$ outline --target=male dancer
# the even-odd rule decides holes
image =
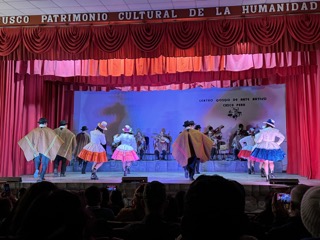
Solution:
[[[194,125],[195,125],[194,121],[185,121],[183,125],[185,128],[178,136],[172,146],[172,154],[176,160],[181,166],[185,168],[189,176],[185,175],[191,180],[194,180],[195,168],[197,159],[200,159],[200,162],[207,162],[210,158],[211,149],[213,144],[212,140],[205,135],[199,131],[194,129]]]
[[[50,160],[54,160],[60,148],[63,143],[63,141],[51,128],[47,127],[47,118],[40,118],[38,122],[39,125],[40,126],[34,129],[21,139],[19,140],[18,144],[23,151],[26,159],[28,161],[34,160],[35,167],[34,178],[38,178],[37,181],[38,183],[46,179],[44,177]],[[40,167],[42,162],[42,169],[39,175]]]
[[[54,161],[54,177],[58,177],[58,169],[60,161],[62,162],[61,167],[60,177],[65,177],[65,176],[67,161],[71,161],[72,157],[72,154],[77,144],[76,142],[76,138],[75,134],[68,129],[67,128],[67,123],[65,120],[61,120],[58,128],[54,129],[55,132],[64,142],[60,148],[58,153]]]

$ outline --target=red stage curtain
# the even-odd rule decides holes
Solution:
[[[293,15],[239,20],[239,24],[228,20],[217,20],[197,22],[162,23],[132,25],[125,25],[124,27],[88,26],[30,27],[4,28],[0,29],[0,107],[1,113],[0,122],[3,127],[0,131],[1,143],[0,176],[17,176],[33,173],[33,165],[27,164],[17,144],[18,140],[37,125],[37,120],[45,115],[49,120],[49,126],[54,128],[62,118],[72,122],[73,96],[72,87],[86,87],[107,90],[118,87],[138,90],[152,85],[159,89],[171,86],[194,87],[198,84],[215,84],[222,87],[237,86],[257,83],[261,84],[286,83],[287,89],[288,163],[288,172],[312,178],[320,179],[319,160],[319,134],[320,74],[319,70],[320,54],[319,14],[313,15]],[[43,76],[33,75],[36,66],[31,65],[30,74],[15,74],[15,62],[9,60],[26,60],[43,59],[47,60],[108,59],[130,59],[149,58],[156,65],[158,57],[193,57],[220,56],[228,54],[277,53],[292,52],[292,65],[277,66],[270,69],[265,67],[240,71],[225,70],[204,72],[200,67],[191,72],[179,71],[180,66],[175,68],[176,73],[163,72],[156,68],[155,75],[136,76],[136,71],[132,76],[86,77],[58,78],[54,76]],[[141,74],[147,69],[143,61],[138,60],[134,62],[142,67]],[[125,67],[134,68],[129,61]],[[179,66],[179,59],[174,59],[175,64]],[[107,39],[108,43],[103,45],[103,39]],[[117,36],[121,37],[120,42],[116,41]],[[153,41],[154,46],[145,40]],[[222,33],[220,38],[214,34]],[[107,67],[113,68],[117,65]]]
[[[287,173],[296,174],[312,179],[320,179],[320,156],[318,153],[320,145],[318,140],[320,136],[319,132],[320,130],[319,124],[320,118],[320,98],[320,86],[319,69],[315,66],[306,66],[303,74],[290,77],[286,76],[286,106],[288,154],[288,160]],[[318,57],[320,57],[319,50],[318,52]]]
[[[190,56],[203,56],[229,54],[242,54],[268,52],[284,52],[289,51],[312,50],[319,48],[320,30],[320,15],[300,15],[274,16],[242,19],[235,23],[236,20],[211,20],[192,22],[152,23],[109,27],[105,26],[79,26],[39,27],[35,29],[31,27],[11,28],[1,29],[0,40],[0,59],[26,60],[37,59],[65,60],[70,59],[98,59],[123,58],[131,58],[167,56],[181,57]],[[30,37],[36,37],[37,43],[30,41]],[[59,41],[52,44],[56,34]],[[20,46],[21,36],[24,40]],[[119,42],[115,39],[119,36]],[[98,43],[98,50],[95,44]],[[103,43],[104,39],[108,43]],[[50,52],[47,50],[51,46]]]

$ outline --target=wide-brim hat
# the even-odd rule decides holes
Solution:
[[[190,120],[189,122],[188,120],[184,122],[183,127],[191,126],[190,125]]]
[[[68,124],[65,120],[61,120],[59,124],[59,126],[64,126]]]
[[[102,129],[103,130],[107,130],[107,126],[106,128],[107,124],[107,122],[105,121],[100,122],[102,123],[98,123],[98,127]]]
[[[269,119],[265,122],[263,122],[263,123],[268,125],[272,127],[275,127],[275,121],[273,119]]]
[[[47,123],[47,119],[45,118],[40,118],[38,122],[39,124],[43,124]]]
[[[87,126],[82,126],[81,131],[84,131],[88,130]]]
[[[196,124],[195,129],[201,129],[201,125],[197,125]]]
[[[125,125],[124,129],[123,127],[122,130],[122,131],[128,133],[132,133],[132,129],[129,125]]]

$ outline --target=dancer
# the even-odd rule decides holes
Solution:
[[[204,134],[199,131],[194,129],[194,121],[185,121],[183,125],[185,128],[178,136],[172,146],[172,154],[176,160],[181,166],[185,168],[185,176],[190,178],[189,179],[194,181],[195,168],[196,162],[199,158],[201,163],[205,162],[209,160],[212,147],[213,143],[211,139]]]
[[[275,122],[273,119],[269,119],[265,122],[265,127],[255,136],[255,140],[256,144],[251,154],[251,158],[257,161],[264,161],[264,167],[266,176],[266,180],[269,181],[270,178],[274,178],[274,162],[280,161],[284,159],[285,154],[280,147],[281,143],[283,142],[285,138],[283,134],[279,130],[275,128]],[[277,138],[280,140],[276,141],[276,139]]]
[[[79,154],[78,157],[84,160],[83,165],[83,167],[84,171],[87,164],[87,162],[93,162],[92,168],[91,179],[93,180],[97,180],[99,179],[96,173],[98,169],[102,166],[103,163],[108,161],[106,153],[106,138],[104,132],[107,128],[107,122],[103,121],[97,125],[96,129],[90,132],[90,142],[86,145],[83,148]]]
[[[74,151],[74,155],[77,161],[78,161],[78,165],[80,169],[82,169],[81,173],[84,174],[85,174],[85,168],[83,168],[83,163],[86,162],[82,159],[78,157],[78,155],[85,145],[87,145],[90,141],[90,136],[87,132],[88,129],[87,126],[82,126],[81,131],[81,132],[76,135],[76,139],[77,145]]]
[[[200,160],[198,157],[196,161],[195,172],[196,174],[200,174]],[[201,133],[201,125],[195,125],[194,129],[200,131]]]
[[[124,173],[124,176],[127,176],[127,174],[130,174],[130,168],[132,161],[140,160],[139,159],[139,157],[136,152],[137,150],[137,145],[136,140],[132,132],[132,128],[128,125],[124,125],[126,126],[122,129],[123,133],[115,135],[114,138],[114,142],[121,142],[121,144],[117,147],[112,155],[112,159],[117,160],[121,160]]]
[[[55,132],[64,142],[60,148],[58,153],[54,161],[54,177],[58,177],[58,171],[60,160],[61,162],[61,168],[60,177],[65,177],[66,168],[67,164],[67,161],[71,161],[72,157],[72,153],[77,145],[76,138],[75,134],[68,129],[67,126],[68,123],[64,120],[61,120],[58,128],[54,129]]]
[[[248,132],[249,136],[244,137],[239,140],[240,146],[241,144],[241,149],[238,155],[239,158],[242,158],[247,160],[248,174],[253,174],[255,173],[254,166],[255,162],[254,160],[250,158],[252,150],[255,144],[254,139],[255,130],[254,128],[250,128],[247,132]]]
[[[60,148],[64,141],[55,133],[53,129],[47,127],[47,118],[40,118],[38,122],[39,125],[40,126],[34,129],[21,139],[19,140],[18,144],[23,151],[26,159],[28,161],[34,160],[35,167],[34,178],[37,178],[37,182],[41,182],[46,179],[44,178],[50,160],[54,160]],[[39,173],[41,163],[42,167],[40,174]]]

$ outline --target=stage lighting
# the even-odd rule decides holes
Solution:
[[[122,177],[122,183],[146,183],[148,182],[148,178],[146,177]]]
[[[286,179],[282,178],[282,179],[280,178],[276,179],[278,178],[273,178],[269,180],[269,183],[272,184],[276,184],[291,185],[297,185],[299,184],[299,180],[297,179]]]

